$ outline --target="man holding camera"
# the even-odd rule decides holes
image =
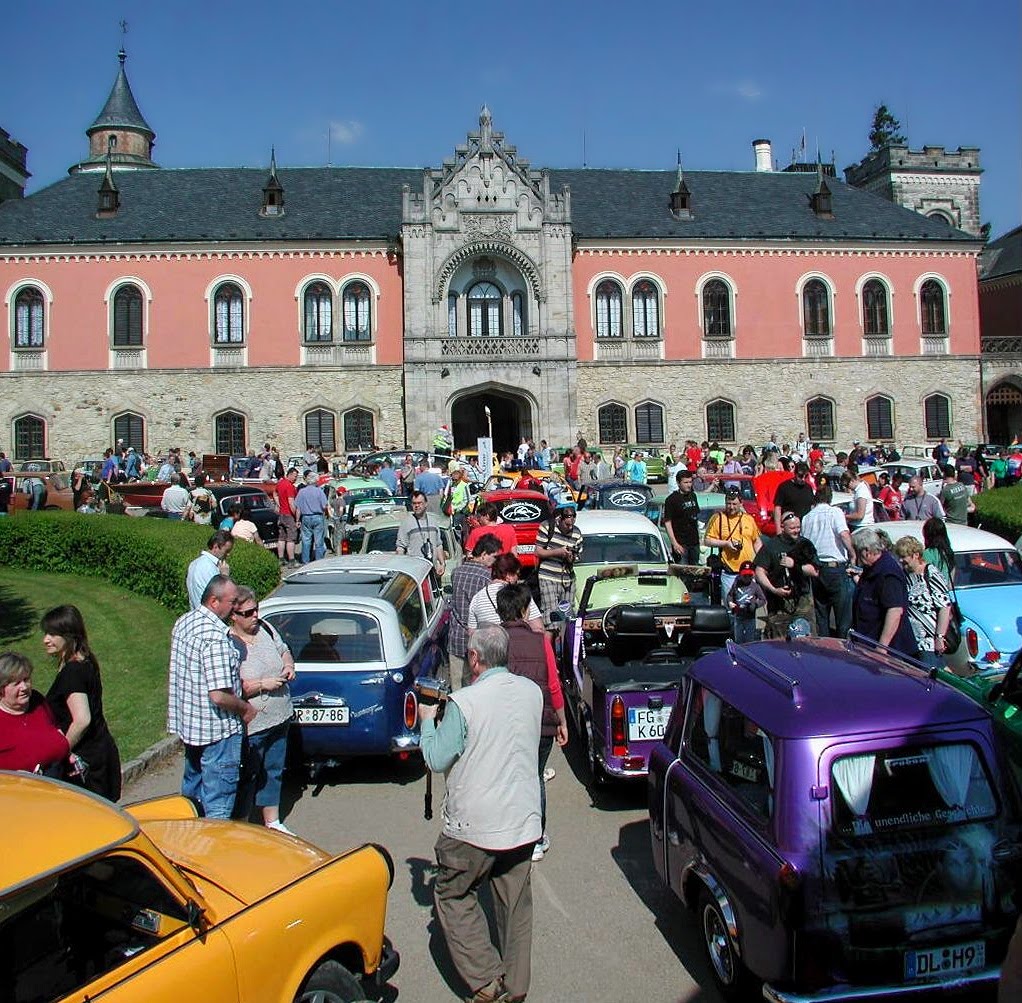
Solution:
[[[757,554],[754,562],[756,579],[767,597],[767,615],[763,635],[765,639],[785,638],[791,622],[800,617],[809,623],[812,634],[816,635],[816,620],[810,581],[819,575],[819,561],[814,544],[801,536],[801,521],[798,515],[789,511],[781,515],[781,532],[776,536],[768,539]]]
[[[444,828],[435,845],[438,868],[434,889],[436,914],[455,966],[471,992],[471,1003],[524,1000],[530,984],[532,924],[531,859],[535,845],[541,836],[540,782],[536,767],[544,700],[540,688],[530,679],[507,672],[508,635],[500,626],[483,626],[468,641],[467,656],[473,682],[440,704],[419,704],[422,755],[429,769],[445,774],[447,792],[443,804]],[[490,882],[501,947],[494,947],[478,896],[481,885]]]
[[[438,517],[428,510],[427,496],[419,489],[412,491],[410,513],[404,517],[398,529],[396,547],[397,553],[423,557],[432,562],[438,576],[443,577],[446,567],[446,557]]]
[[[569,610],[575,608],[575,577],[574,564],[581,557],[583,546],[583,537],[576,525],[576,508],[573,504],[563,504],[557,508],[552,519],[539,530],[536,537],[535,552],[538,562],[537,576],[540,590],[540,608],[548,627],[553,625],[549,615],[565,602]]]

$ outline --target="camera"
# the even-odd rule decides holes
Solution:
[[[425,706],[445,703],[451,691],[449,681],[445,679],[429,676],[417,678],[414,685],[419,703]]]
[[[428,538],[422,543],[421,550],[422,557],[428,561],[433,561],[433,544]]]

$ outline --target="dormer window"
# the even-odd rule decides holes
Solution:
[[[276,217],[284,214],[284,189],[276,174],[275,150],[272,150],[271,157],[270,174],[262,190],[263,195],[260,215],[267,217]]]
[[[691,194],[684,179],[679,153],[679,161],[677,173],[677,181],[675,189],[670,196],[670,211],[675,218],[682,219],[689,219],[692,215]]]

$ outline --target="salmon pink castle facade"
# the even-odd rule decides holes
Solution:
[[[536,169],[494,128],[488,108],[451,158],[432,170],[346,167],[163,170],[152,159],[155,136],[130,93],[123,58],[108,104],[89,129],[90,154],[62,182],[0,205],[0,288],[7,345],[0,357],[0,435],[18,457],[90,455],[118,438],[155,453],[177,443],[197,451],[240,452],[272,440],[289,452],[311,443],[329,450],[427,443],[438,424],[450,424],[459,446],[469,446],[491,421],[497,447],[512,447],[525,434],[564,445],[581,433],[591,442],[661,444],[690,437],[737,444],[805,431],[810,439],[841,445],[854,439],[920,441],[944,435],[974,441],[981,435],[980,339],[976,267],[983,242],[939,214],[929,217],[837,180],[830,169],[774,171],[760,140],[756,168],[747,172]]]

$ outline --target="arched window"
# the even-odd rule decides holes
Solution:
[[[635,418],[636,444],[660,444],[665,441],[664,432],[664,410],[662,406],[653,402],[643,402],[634,409]]]
[[[214,417],[216,453],[234,456],[246,454],[246,420],[244,415],[233,411],[226,411]]]
[[[143,343],[143,314],[144,304],[142,291],[134,284],[126,284],[117,289],[113,299],[113,347],[140,347]]]
[[[28,460],[44,458],[46,454],[46,422],[40,417],[33,415],[26,415],[15,419],[13,424],[14,454],[14,460]]]
[[[345,288],[343,293],[344,341],[371,342],[371,300],[369,287],[364,282],[351,282]]]
[[[495,284],[487,282],[479,282],[468,291],[469,331],[472,337],[499,336],[502,332],[502,319],[501,315],[502,293]]]
[[[920,289],[920,301],[922,332],[924,336],[946,336],[947,332],[944,289],[940,282],[930,278],[924,282]]]
[[[371,411],[363,408],[356,408],[346,412],[343,416],[344,449],[348,451],[367,450],[372,449],[375,441],[374,422],[374,417]]]
[[[240,344],[244,342],[244,304],[242,290],[235,283],[224,283],[218,287],[214,296],[214,343],[219,344]]]
[[[19,290],[15,298],[15,319],[14,348],[41,349],[44,345],[45,319],[45,301],[42,293],[37,287],[27,286]]]
[[[730,402],[725,400],[715,400],[706,405],[706,436],[708,440],[719,442],[736,442],[735,406]]]
[[[316,281],[306,287],[303,300],[304,338],[305,342],[332,342],[332,311],[333,303],[331,290],[324,282]]]
[[[620,286],[612,280],[605,280],[596,287],[596,338],[622,338],[622,294]]]
[[[862,288],[863,331],[866,337],[886,337],[890,336],[889,321],[888,298],[887,289],[883,282],[877,279],[869,279]]]
[[[711,279],[703,285],[702,296],[704,337],[709,338],[730,338],[732,331],[730,291],[726,283],[719,279]]]
[[[627,412],[624,406],[614,403],[610,403],[599,407],[598,414],[599,441],[604,444],[627,443]]]
[[[924,401],[924,410],[925,432],[927,439],[949,438],[952,434],[951,425],[951,402],[948,396],[938,393],[926,397]]]
[[[803,303],[804,333],[806,337],[831,337],[831,330],[829,312],[829,295],[827,286],[820,279],[811,279],[804,284],[802,295]]]
[[[865,403],[866,412],[867,437],[871,440],[890,440],[894,438],[893,423],[893,404],[890,398],[882,395],[868,397]]]
[[[336,452],[335,417],[333,412],[322,409],[317,409],[307,413],[304,420],[306,444],[315,447],[319,447],[326,453]]]
[[[806,407],[807,434],[809,441],[833,441],[835,437],[834,406],[833,402],[827,398],[817,397],[808,401]]]
[[[633,337],[660,338],[659,299],[657,287],[648,280],[640,280],[632,289]]]
[[[525,334],[525,314],[524,299],[521,292],[515,291],[511,297],[513,336],[520,337]]]
[[[115,416],[113,421],[114,441],[123,440],[125,447],[131,446],[141,455],[144,451],[144,420],[142,416],[131,412],[126,412]]]

